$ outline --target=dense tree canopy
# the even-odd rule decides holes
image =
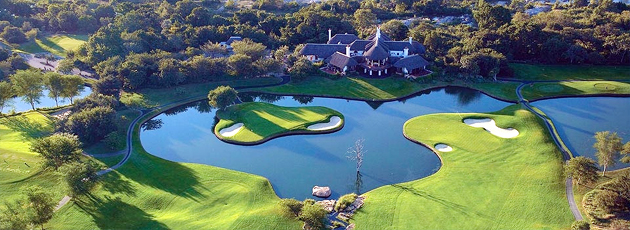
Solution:
[[[31,146],[31,150],[40,154],[45,162],[45,166],[53,167],[56,169],[66,163],[78,160],[82,153],[81,144],[77,136],[66,133],[55,133],[53,135],[36,140]]]

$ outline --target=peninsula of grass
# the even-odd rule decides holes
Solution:
[[[601,95],[630,95],[630,83],[611,81],[573,81],[569,82],[539,83],[534,83],[529,86],[522,87],[522,94],[525,99],[532,101],[548,98],[563,97],[578,96]]]
[[[239,144],[257,144],[262,143],[276,137],[295,134],[312,134],[333,132],[339,130],[343,127],[343,114],[329,108],[318,106],[296,107],[286,107],[260,102],[247,102],[240,104],[231,106],[223,110],[218,110],[217,115],[220,119],[214,130],[216,136],[221,139],[227,142]],[[339,124],[330,129],[318,130],[312,130],[308,128],[311,125],[322,123],[328,123],[335,116],[341,119]],[[234,136],[225,136],[220,133],[221,130],[232,126],[241,122],[243,126]]]
[[[172,162],[150,155],[142,148],[139,136],[138,126],[135,126],[133,141],[133,152],[126,164],[102,177],[102,185],[88,196],[78,198],[70,202],[57,212],[47,227],[51,229],[64,229],[70,226],[74,229],[300,229],[303,224],[293,218],[284,216],[279,202],[280,198],[276,196],[268,180],[259,176],[212,166],[197,164]]]
[[[88,35],[75,35],[68,34],[64,35],[56,35],[48,36],[38,39],[20,45],[17,50],[18,51],[29,53],[34,53],[49,52],[64,57],[67,51],[76,50],[80,46],[85,43],[88,39]]]
[[[498,112],[485,114],[434,114],[417,117],[406,122],[403,128],[404,135],[414,141],[432,147],[439,143],[444,143],[452,147],[453,151],[439,154],[443,164],[438,172],[428,177],[414,181],[380,187],[365,194],[367,198],[363,207],[355,216],[352,222],[362,229],[565,229],[574,221],[566,201],[561,153],[557,149],[541,121],[533,114],[514,104]],[[499,138],[480,128],[471,127],[463,123],[464,118],[490,118],[496,120],[497,126],[503,128],[512,127],[521,133],[515,138]]]
[[[516,79],[525,80],[630,80],[630,66],[602,66],[570,65],[536,65],[512,63],[510,66],[514,71]]]

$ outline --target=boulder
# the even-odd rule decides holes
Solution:
[[[334,209],[334,205],[335,207],[336,200],[325,200],[321,201],[318,201],[315,203],[321,206],[329,213],[331,213]]]
[[[312,195],[318,197],[322,198],[326,198],[330,196],[331,194],[331,189],[328,187],[324,187],[314,186],[312,190]]]

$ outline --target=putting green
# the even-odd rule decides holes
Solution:
[[[319,106],[301,107],[286,107],[260,102],[248,102],[228,107],[224,110],[217,111],[217,116],[221,119],[215,127],[214,132],[218,138],[228,142],[240,144],[256,144],[261,143],[273,138],[285,135],[298,134],[324,133],[336,131],[343,127],[343,115],[337,111],[324,107]]]
[[[565,229],[572,223],[573,219],[566,200],[561,156],[543,125],[534,114],[522,109],[516,104],[498,112],[485,114],[432,114],[413,118],[406,122],[403,128],[404,135],[414,141],[432,147],[441,143],[446,143],[454,149],[450,152],[439,152],[443,165],[437,173],[428,177],[409,182],[384,186],[364,194],[367,198],[364,206],[355,216],[354,222],[358,229],[549,229]],[[469,126],[462,121],[467,118],[489,118],[495,120],[498,127],[512,127],[520,132],[518,136],[511,138],[498,137],[482,129]]]

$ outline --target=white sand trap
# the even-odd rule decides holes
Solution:
[[[328,130],[333,129],[341,125],[341,118],[337,116],[332,116],[330,119],[330,121],[326,123],[319,123],[311,125],[306,128],[309,130],[317,131]]]
[[[219,132],[220,135],[226,137],[231,137],[235,135],[242,129],[244,124],[242,123],[237,123],[229,127],[221,129]]]
[[[497,127],[495,121],[492,119],[488,118],[478,119],[473,119],[469,118],[462,121],[466,124],[473,127],[478,127],[483,128],[487,131],[496,136],[503,138],[512,138],[517,137],[519,133],[517,129],[509,128],[505,129]]]
[[[441,152],[449,152],[453,151],[453,148],[448,145],[444,144],[436,144],[435,147],[435,149]]]

